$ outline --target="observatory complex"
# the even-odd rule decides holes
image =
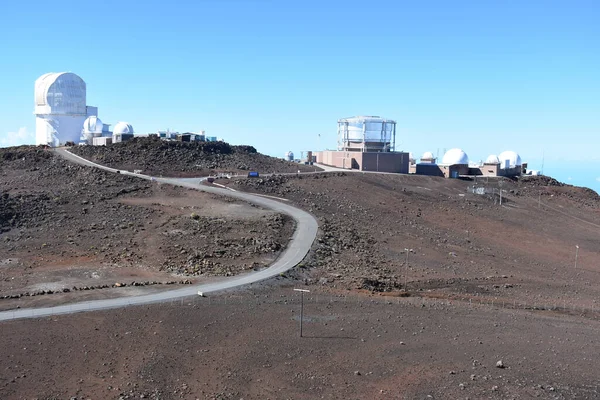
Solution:
[[[49,145],[55,147],[70,141],[77,143],[80,138],[85,120],[89,117],[97,117],[98,111],[96,107],[86,105],[86,83],[76,74],[65,72],[60,73],[47,73],[38,78],[35,83],[36,145]]]
[[[502,177],[513,177],[527,173],[527,164],[522,162],[520,157],[515,151],[505,151],[497,155],[490,155],[485,162],[471,163],[467,154],[461,148],[453,148],[445,152],[440,163],[429,150],[423,154],[418,164],[409,152],[395,152],[396,138],[396,121],[374,116],[357,116],[338,120],[338,127],[337,131],[338,147],[336,151],[330,150],[316,152],[316,162],[322,164],[339,168],[378,172],[406,173],[453,178],[475,176]],[[286,159],[290,159],[286,153]]]
[[[438,176],[457,178],[461,176],[480,176],[497,177],[501,176],[508,177],[518,176],[527,172],[527,163],[523,163],[520,156],[515,151],[504,151],[497,156],[493,155],[488,156],[485,162],[471,163],[466,153],[462,149],[454,148],[447,151],[444,155],[441,162],[439,164],[431,152],[425,152],[422,156],[420,162],[410,166],[410,172],[421,175]]]
[[[338,148],[336,152],[331,150],[316,152],[316,162],[335,167],[367,171],[409,173],[409,154],[404,152],[395,152],[396,121],[386,119],[376,116],[357,116],[338,120]]]
[[[115,131],[111,132],[108,125],[103,123],[98,117],[98,107],[86,105],[86,84],[81,77],[73,73],[66,72],[44,74],[35,81],[35,91],[36,141],[36,145],[48,145],[54,147],[64,145],[68,142],[101,145],[127,140],[133,137],[133,129],[130,124],[122,122],[116,124]]]

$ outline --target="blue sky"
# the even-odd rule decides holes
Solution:
[[[397,148],[419,155],[426,151],[442,154],[444,149],[460,147],[475,161],[508,149],[517,151],[532,169],[543,169],[564,182],[600,189],[600,1],[458,1],[414,1],[260,0],[132,1],[83,2],[79,1],[8,2],[0,14],[0,76],[0,146],[34,142],[33,82],[45,72],[72,71],[87,81],[88,104],[98,106],[100,118],[106,123],[128,120],[139,134],[164,129],[195,131],[202,129],[235,144],[251,144],[264,153],[281,157],[286,150],[299,151],[336,146],[336,119],[354,115],[377,115],[398,120]]]

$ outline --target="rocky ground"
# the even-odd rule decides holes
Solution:
[[[165,141],[155,137],[145,138],[136,138],[128,142],[118,143],[107,146],[75,146],[70,151],[85,158],[113,168],[128,170],[142,170],[144,174],[159,176],[180,177],[193,176],[207,176],[221,173],[246,175],[250,171],[256,171],[262,174],[277,172],[282,173],[311,172],[321,168],[286,161],[258,153],[253,146],[233,146],[223,142],[190,142]]]
[[[0,347],[5,355],[0,366],[1,398],[42,398],[267,399],[291,398],[506,399],[545,398],[552,399],[599,398],[597,368],[600,262],[600,199],[594,191],[565,185],[543,176],[514,180],[479,179],[475,182],[419,176],[344,172],[229,180],[232,188],[284,198],[314,214],[320,220],[320,233],[310,254],[298,268],[273,280],[241,290],[174,303],[33,320],[4,323]],[[144,249],[171,249],[155,262],[157,273],[166,273],[209,274],[223,260],[210,246],[191,252],[196,242],[219,227],[220,245],[225,244],[240,270],[255,266],[246,249],[256,249],[264,262],[278,251],[277,237],[288,237],[293,227],[280,216],[225,200],[199,198],[194,208],[184,208],[197,193],[139,182],[111,175],[106,182],[139,189],[110,198],[125,214],[130,206],[132,220],[145,221],[147,209],[153,224],[161,227],[153,231],[145,224],[146,234],[126,248],[148,262]],[[14,196],[30,194],[32,188],[13,177],[9,197],[3,197],[3,222],[2,246],[16,240],[20,213]],[[308,288],[305,307],[305,338],[298,338],[299,298],[292,288]],[[55,241],[50,246],[66,268],[73,266],[69,241]],[[137,235],[143,226],[111,226],[110,233],[127,232],[119,240]],[[48,218],[48,224],[62,220],[63,215],[50,206]],[[36,254],[44,251],[43,242],[27,249]],[[265,235],[259,244],[247,238],[258,233]],[[66,222],[53,230],[55,236],[67,230]],[[82,184],[78,171],[72,178],[79,189]],[[45,164],[54,158],[35,153]],[[4,183],[13,174],[3,167]],[[89,233],[91,238],[106,235],[106,231]],[[156,166],[168,172],[168,164]],[[473,194],[472,185],[482,188]]]
[[[346,289],[391,292],[405,289],[418,295],[433,296],[482,297],[500,299],[554,303],[565,300],[591,306],[600,294],[595,286],[586,284],[600,272],[600,239],[597,234],[600,224],[600,199],[596,193],[587,189],[555,184],[544,177],[514,181],[479,181],[477,185],[488,188],[491,194],[477,195],[468,190],[475,182],[419,176],[363,174],[344,172],[303,176],[278,176],[255,180],[243,179],[233,181],[232,185],[238,189],[288,198],[320,218],[321,230],[316,246],[304,265],[312,271],[303,279],[332,290]],[[503,189],[503,205],[499,205],[499,194],[490,189]],[[578,269],[574,268],[576,246],[578,246]]]
[[[295,225],[288,217],[226,198],[156,183],[68,163],[50,151],[32,147],[0,149],[0,211],[0,308],[9,308],[39,301],[39,295],[46,301],[73,300],[75,291],[86,298],[91,290],[119,295],[117,288],[160,285],[167,283],[189,283],[200,278],[234,275],[245,271],[264,267],[274,260],[285,247]]]
[[[368,296],[328,296],[317,286],[308,286],[313,291],[305,297],[303,337],[299,337],[299,297],[281,279],[270,284],[207,298],[194,298],[187,301],[109,311],[3,323],[0,344],[3,354],[0,372],[0,390],[3,399],[144,399],[531,399],[593,399],[599,397],[596,354],[600,349],[597,334],[600,327],[596,319],[544,311],[516,310],[480,305],[466,306],[445,300]]]

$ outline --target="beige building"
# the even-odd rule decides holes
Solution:
[[[345,169],[356,169],[362,171],[390,172],[397,173],[409,173],[409,154],[404,152],[372,152],[350,151],[321,151],[316,153],[316,157],[317,163]]]

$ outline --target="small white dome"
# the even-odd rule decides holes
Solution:
[[[116,134],[133,134],[134,132],[132,125],[126,122],[118,122],[115,126],[113,130],[113,135]]]
[[[515,152],[513,151],[503,151],[498,157],[499,161],[501,165],[500,168],[505,168],[507,161],[508,163],[508,167],[510,168],[514,168],[522,165],[521,157]]]
[[[102,122],[98,117],[94,116],[90,116],[84,121],[83,125],[83,129],[84,133],[88,133],[97,134],[102,133],[103,128],[103,124]]]
[[[434,158],[433,153],[428,151],[424,153],[423,154],[421,157],[422,160],[433,160]]]
[[[498,157],[495,155],[489,155],[486,160],[485,163],[488,164],[497,164],[500,162]]]
[[[454,148],[447,151],[444,155],[442,159],[442,164],[449,165],[462,164],[469,165],[469,160],[467,154],[462,150],[458,148]]]

